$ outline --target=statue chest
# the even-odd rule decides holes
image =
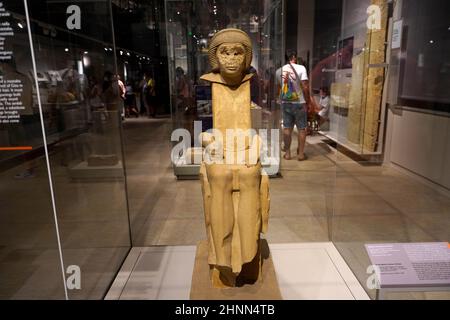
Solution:
[[[238,129],[247,130],[252,128],[251,119],[250,81],[246,81],[237,88],[231,88],[222,84],[216,83],[212,83],[212,98],[213,120],[214,128],[220,130],[224,135],[227,129]]]

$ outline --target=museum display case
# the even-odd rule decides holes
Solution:
[[[63,1],[1,1],[2,36],[1,47],[2,94],[4,99],[16,99],[7,101],[1,107],[0,139],[1,190],[2,208],[0,212],[1,240],[1,267],[3,276],[0,281],[0,297],[4,299],[102,299],[131,246],[129,228],[121,138],[121,99],[115,86],[117,74],[110,2],[87,2],[79,6]],[[69,284],[71,275],[82,270],[84,281]]]
[[[211,90],[209,84],[199,79],[201,75],[208,72],[209,68],[207,56],[207,49],[212,36],[218,31],[227,27],[239,28],[249,34],[254,48],[253,53],[253,61],[249,72],[256,73],[251,82],[252,114],[253,126],[255,130],[265,129],[268,133],[268,149],[272,148],[271,129],[280,129],[281,123],[278,100],[278,89],[274,72],[284,64],[283,1],[251,0],[242,2],[232,1],[210,1],[206,2],[194,0],[182,1],[170,1],[165,2],[166,12],[166,34],[168,49],[171,100],[170,103],[174,129],[186,129],[190,132],[192,148],[174,164],[175,175],[180,179],[198,177],[200,163],[191,164],[189,160],[192,154],[202,153],[200,146],[195,143],[198,134],[212,128]],[[279,171],[279,164],[275,155],[270,155],[265,165],[269,167],[276,167],[270,175],[277,175]],[[199,125],[198,131],[193,127],[196,121]],[[276,144],[280,143],[277,138]]]
[[[312,72],[314,87],[317,92],[321,86],[328,88],[329,96],[329,111],[327,119],[320,129],[323,134],[340,145],[361,156],[379,156],[383,154],[384,130],[385,126],[386,104],[383,93],[386,87],[386,80],[389,50],[388,39],[392,25],[392,2],[386,1],[342,1],[342,6],[335,9],[340,13],[340,19],[335,20],[335,26],[331,30],[336,42],[332,43],[326,37],[317,40],[319,48],[315,52],[315,65]],[[319,21],[315,32],[320,34],[322,28]]]
[[[448,89],[450,82],[449,0],[156,0],[130,1],[0,0],[0,299],[163,299],[224,297],[221,292],[204,290],[211,282],[209,266],[224,266],[217,261],[234,259],[234,272],[263,252],[267,263],[259,270],[269,275],[268,297],[291,299],[380,298],[378,289],[367,283],[384,250],[416,250],[445,252],[450,230],[450,100]],[[283,127],[277,71],[285,64],[288,49],[297,50],[299,61],[308,72],[311,90],[318,105],[329,107],[320,114],[309,112],[305,161],[283,159]],[[260,137],[266,137],[257,170],[249,166],[206,169],[204,155],[215,157],[200,140],[199,134],[230,123],[239,128],[253,128]],[[232,101],[229,86],[213,72],[208,51],[217,33],[228,28],[243,30],[251,42],[252,62],[240,82],[243,88],[241,118],[236,111],[241,105]],[[216,267],[215,285],[234,287],[239,279]],[[442,297],[437,293],[409,292],[410,286],[403,295],[390,294],[387,298],[415,299]],[[122,83],[134,97],[134,103],[140,114],[130,118],[122,93]],[[247,226],[229,213],[246,211]],[[249,298],[258,298],[256,286],[245,287]],[[293,135],[292,152],[298,147],[297,137]],[[218,274],[231,276],[224,283]],[[235,250],[241,240],[248,245]],[[225,115],[216,110],[233,110]],[[211,211],[217,213],[212,224]],[[246,199],[244,209],[237,207]],[[211,200],[212,188],[217,195]]]
[[[444,54],[449,45],[448,2],[439,0],[427,1],[385,1],[377,4],[388,6],[386,11],[381,10],[379,29],[372,33],[368,25],[366,10],[376,1],[343,1],[342,23],[344,32],[340,39],[353,38],[352,69],[337,70],[333,81],[339,77],[348,87],[335,87],[331,99],[330,131],[323,131],[324,135],[338,141],[342,150],[351,150],[362,158],[358,158],[358,166],[353,166],[342,158],[336,158],[337,172],[334,195],[331,239],[371,298],[377,299],[377,290],[369,285],[370,266],[379,256],[370,249],[406,243],[405,250],[416,249],[424,256],[446,243],[449,234],[448,195],[450,172],[447,163],[449,152],[449,100],[441,86],[449,82],[448,55]],[[403,284],[405,293],[391,293],[387,299],[421,299],[440,296],[437,291],[444,290],[429,285],[428,291],[414,276]],[[335,112],[341,101],[348,101],[341,105],[347,111],[340,113]],[[426,275],[433,277],[434,267],[430,266]],[[399,272],[398,279],[400,284],[404,273]],[[430,257],[428,261],[438,261],[437,257]],[[379,244],[372,247],[368,244]]]

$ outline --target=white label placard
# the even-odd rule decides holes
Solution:
[[[398,287],[422,287],[433,286],[438,287],[443,286],[447,287],[450,286],[450,243],[406,243],[368,244],[365,246],[370,259],[373,265],[379,268],[381,288]]]
[[[397,49],[401,48],[402,38],[403,24],[403,20],[399,20],[399,21],[394,22],[393,27],[392,39],[391,48],[393,49]]]

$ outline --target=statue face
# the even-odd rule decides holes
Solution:
[[[244,71],[245,67],[245,48],[242,44],[238,43],[226,43],[219,46],[217,50],[217,55],[221,74],[227,76],[235,76],[242,75]]]

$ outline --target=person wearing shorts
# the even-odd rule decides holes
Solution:
[[[291,150],[292,134],[295,126],[297,127],[298,133],[298,146],[297,153],[299,162],[306,159],[304,151],[306,143],[307,129],[307,112],[310,101],[309,82],[307,72],[305,67],[297,64],[297,55],[294,51],[287,54],[287,60],[289,63],[277,71],[276,75],[279,80],[280,88],[283,84],[283,82],[288,76],[293,82],[298,84],[299,97],[298,101],[281,101],[282,107],[284,129],[283,134],[284,145],[283,150],[285,153],[284,158],[287,160],[291,160]]]
[[[294,129],[294,126],[296,126],[298,130],[307,130],[307,105],[298,103],[291,103],[283,102],[282,106],[283,114],[283,124],[284,128],[289,129]]]

